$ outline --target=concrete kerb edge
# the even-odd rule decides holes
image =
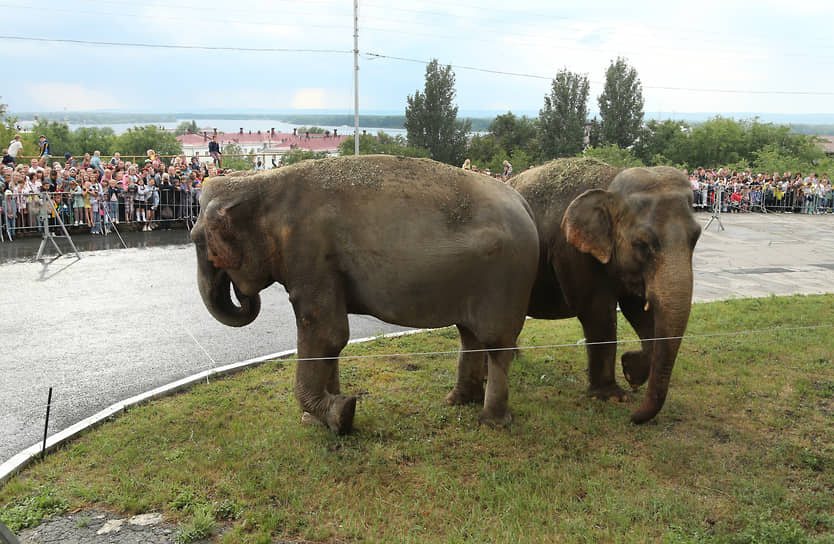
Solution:
[[[215,377],[230,375],[251,367],[255,367],[272,360],[289,358],[296,354],[296,350],[286,350],[207,370],[156,388],[152,390],[116,403],[46,439],[45,453],[50,453],[87,430],[131,408],[153,400],[174,394]],[[41,455],[43,443],[39,442],[22,451],[0,465],[0,488],[6,484],[13,476],[24,469]],[[349,344],[362,343],[384,338],[392,338],[420,333],[432,329],[416,329],[351,340]]]

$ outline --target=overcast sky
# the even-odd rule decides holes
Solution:
[[[513,112],[537,114],[559,68],[587,74],[591,82],[590,109],[594,112],[609,61],[622,55],[637,69],[643,84],[646,112],[725,112],[832,113],[834,109],[834,2],[830,0],[704,0],[696,2],[597,0],[593,2],[438,0],[359,0],[360,112],[403,113],[407,96],[424,85],[425,61],[435,58],[454,67],[458,102],[461,112]],[[0,0],[3,85],[0,94],[11,111],[114,110],[144,112],[181,112],[323,110],[353,112],[353,0],[149,0],[141,3],[127,0],[66,1]],[[232,51],[17,40],[10,37],[163,45],[266,49],[274,51]],[[330,52],[279,51],[274,50],[326,50]]]

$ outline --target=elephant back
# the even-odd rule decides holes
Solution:
[[[622,168],[614,167],[596,159],[584,157],[559,158],[527,171],[510,179],[510,184],[529,202],[534,209],[547,209],[555,205],[567,204],[580,194],[589,189],[606,189]]]

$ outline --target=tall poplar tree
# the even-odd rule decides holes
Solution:
[[[417,90],[414,95],[408,95],[405,112],[406,120],[404,124],[407,131],[407,139],[410,146],[421,147],[429,150],[432,159],[451,164],[462,162],[466,149],[467,135],[471,130],[471,121],[467,120],[461,121],[457,120],[458,107],[454,103],[455,95],[455,76],[450,65],[440,67],[437,59],[433,59],[426,67],[424,92]]]
[[[619,57],[612,62],[606,72],[605,87],[598,99],[598,103],[602,122],[602,135],[604,144],[615,144],[624,149],[630,147],[635,141],[639,135],[643,119],[644,98],[642,92],[642,85],[636,70],[628,64],[625,58]]]
[[[551,93],[544,98],[544,106],[539,113],[541,158],[546,160],[560,157],[573,156],[581,153],[584,147],[585,127],[587,120],[587,104],[589,92],[588,77],[562,69],[552,81]]]

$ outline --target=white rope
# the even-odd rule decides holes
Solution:
[[[293,358],[279,359],[283,362],[300,362],[324,360],[359,359],[370,359],[443,355],[456,355],[460,353],[486,353],[492,351],[505,351],[509,350],[530,351],[534,350],[583,347],[593,345],[629,344],[673,340],[683,340],[751,335],[767,333],[779,333],[834,328],[834,324],[755,330],[707,334],[641,339],[606,341],[601,342],[553,344],[541,346],[526,346],[514,348],[507,348],[443,351],[398,353],[371,355],[365,355],[310,358]],[[42,414],[46,408],[46,404],[18,412],[6,412],[10,416],[22,416],[32,414]],[[190,332],[189,334],[212,362],[216,364],[214,360]],[[52,406],[64,405],[53,399]]]

